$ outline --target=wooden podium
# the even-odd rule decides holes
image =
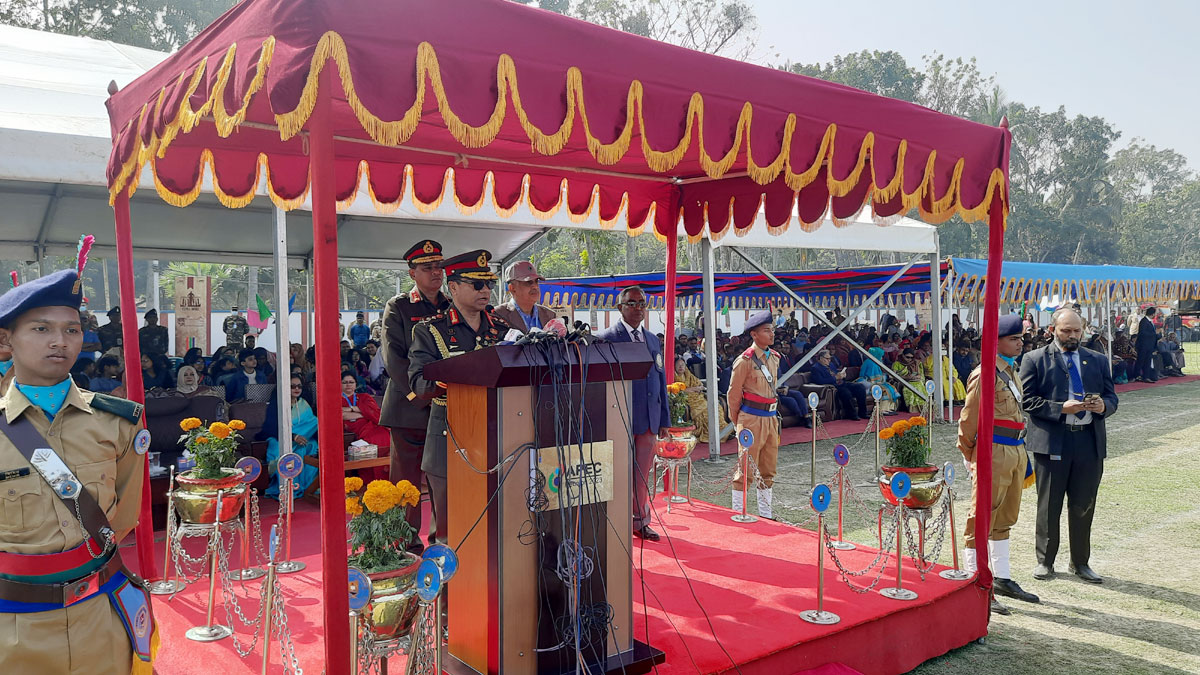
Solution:
[[[590,673],[643,673],[664,660],[663,653],[633,638],[632,451],[629,429],[630,381],[643,378],[653,363],[644,344],[604,343],[591,345],[563,344],[490,347],[427,365],[425,376],[447,384],[448,533],[450,546],[457,547],[461,567],[448,586],[448,644],[442,667],[451,674],[523,674],[556,675],[580,671]],[[590,574],[560,575],[564,555],[579,548],[561,545],[564,538],[581,545]],[[580,633],[578,653],[571,634]]]

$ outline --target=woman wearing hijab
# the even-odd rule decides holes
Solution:
[[[898,403],[899,395],[894,387],[888,383],[887,378],[880,367],[873,360],[865,359],[859,373],[859,378],[855,381],[865,384],[868,389],[877,384],[881,386],[883,393],[883,397],[877,403],[883,415],[890,415],[895,414]],[[884,350],[880,347],[871,347],[868,351],[874,357],[882,361],[884,357]]]

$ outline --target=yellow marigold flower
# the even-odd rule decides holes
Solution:
[[[399,495],[398,504],[409,507],[418,505],[420,498],[420,491],[409,481],[403,480],[396,484],[396,488]]]
[[[368,485],[365,493],[362,498],[363,503],[367,509],[377,514],[382,514],[398,504],[399,500],[399,495],[394,485],[385,480],[375,480]]]
[[[357,516],[363,513],[363,503],[357,498],[346,498],[346,513],[352,516]]]
[[[209,432],[218,438],[223,439],[227,438],[231,434],[231,429],[228,424],[221,422],[214,422],[209,427]]]
[[[913,426],[923,426],[927,424],[927,419],[920,415],[914,417],[907,421]]]
[[[362,489],[364,483],[363,482],[362,478],[355,476],[349,476],[344,479],[344,489],[347,494],[357,492]]]
[[[883,440],[887,440],[893,438],[895,433],[891,427],[885,427],[879,431],[879,438]]]
[[[209,442],[209,438],[204,436],[199,436],[201,437],[196,438],[196,442],[200,444],[208,444]]]
[[[246,425],[244,421],[238,419],[234,419],[229,422],[229,427],[234,430],[240,431],[245,429]]]
[[[201,420],[195,417],[189,417],[184,419],[180,422],[180,426],[183,431],[190,431],[201,426],[202,424]]]
[[[911,428],[912,425],[908,421],[904,420],[899,420],[892,424],[891,428],[897,433],[902,434],[906,431]]]

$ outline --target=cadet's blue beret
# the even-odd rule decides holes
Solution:
[[[36,308],[54,306],[66,306],[78,309],[82,302],[82,290],[78,273],[74,268],[55,272],[19,285],[0,296],[0,327],[9,327],[22,313]]]
[[[998,324],[998,338],[1001,338],[1016,335],[1020,335],[1024,332],[1023,325],[1023,320],[1021,316],[1014,314],[1008,314],[1000,317]]]
[[[759,326],[773,322],[772,313],[768,310],[761,310],[750,315],[744,326],[744,332],[748,333]]]

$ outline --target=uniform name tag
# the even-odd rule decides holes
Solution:
[[[13,469],[0,472],[0,482],[28,476],[32,473],[29,468],[19,468],[17,469]]]
[[[80,482],[57,454],[50,448],[37,448],[30,460],[32,465],[41,474],[44,479],[61,497],[69,499],[77,498],[81,487]]]

